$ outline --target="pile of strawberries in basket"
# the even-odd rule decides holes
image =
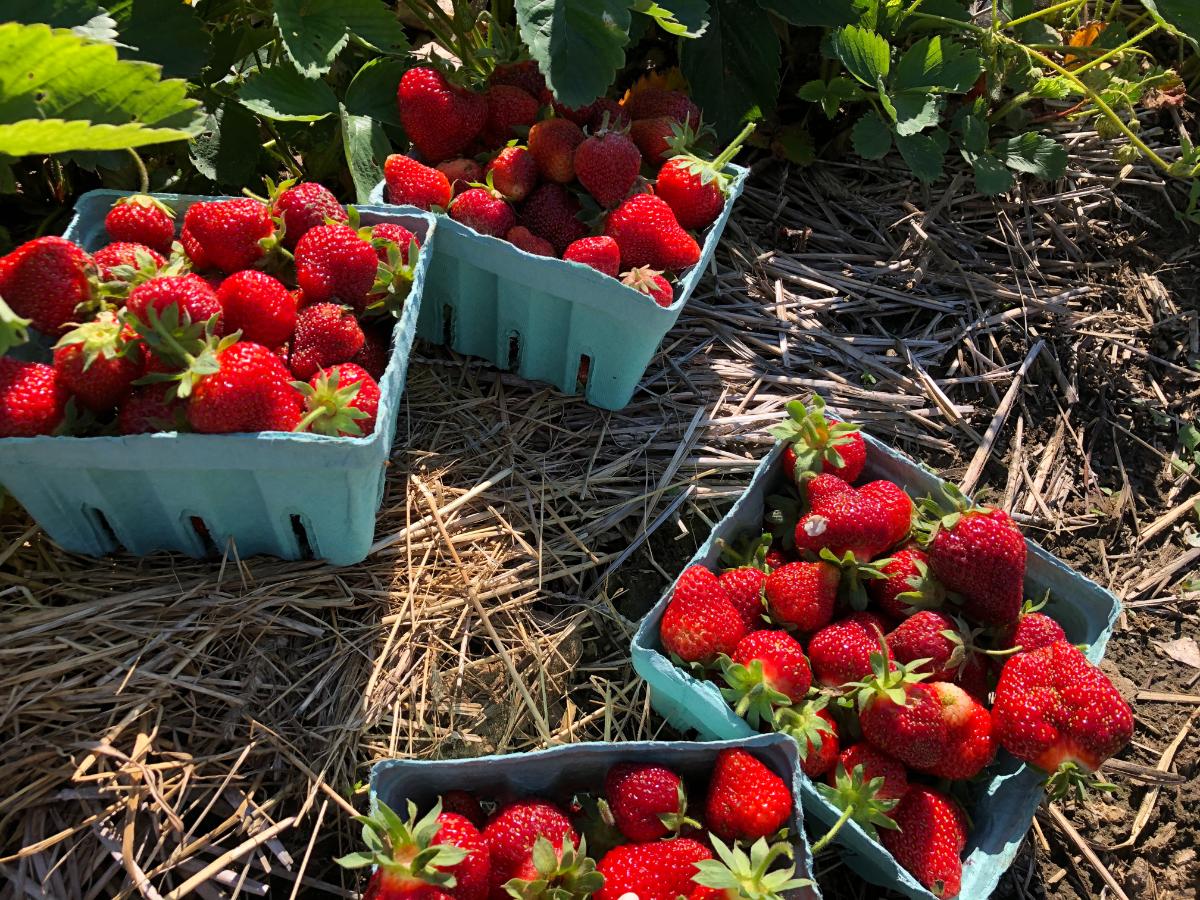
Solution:
[[[558,798],[485,798],[459,790],[449,791],[421,819],[411,801],[407,821],[379,801],[370,817],[361,817],[367,849],[338,860],[349,869],[376,866],[364,896],[368,900],[527,900],[554,898],[618,900],[631,894],[643,900],[745,900],[777,900],[783,893],[812,883],[795,877],[791,845],[785,838],[795,802],[787,783],[746,749],[721,750],[712,768],[699,820],[689,818],[684,780],[669,768],[657,764],[619,763],[607,771],[601,796],[580,795]]]
[[[771,431],[788,444],[782,458],[791,494],[773,498],[762,536],[739,554],[730,548],[730,567],[718,572],[692,565],[679,578],[660,624],[661,642],[677,663],[718,682],[735,711],[752,725],[792,734],[799,744],[805,772],[843,813],[835,829],[814,845],[819,850],[846,821],[856,821],[937,897],[957,895],[969,823],[956,797],[956,783],[977,777],[1001,748],[1048,774],[1047,785],[1053,796],[1099,784],[1092,774],[1132,738],[1133,712],[1107,677],[1068,640],[1060,624],[1024,600],[1026,544],[1013,520],[1000,509],[973,505],[950,489],[950,512],[927,499],[918,507],[898,485],[881,479],[856,486],[867,460],[866,444],[856,427],[827,419],[819,399],[811,410],[792,402],[788,420]]]
[[[394,319],[410,290],[418,243],[408,229],[392,222],[359,229],[356,216],[320,184],[285,182],[271,188],[265,201],[252,197],[196,203],[187,208],[176,240],[176,212],[155,198],[140,194],[118,200],[104,220],[109,243],[91,253],[60,237],[38,237],[0,259],[0,352],[21,339],[27,325],[55,340],[52,365],[0,356],[0,438],[53,434],[134,434],[159,431],[233,432],[306,431],[328,435],[361,436],[373,432]]]
[[[420,160],[399,154],[387,157],[385,169],[388,202],[441,211],[480,233],[505,240],[530,253],[584,263],[669,306],[675,297],[671,279],[699,261],[701,250],[694,235],[709,227],[722,213],[731,179],[723,172],[752,126],[713,160],[696,154],[703,135],[700,108],[682,91],[652,84],[635,86],[622,102],[604,97],[583,108],[569,109],[554,101],[536,64],[528,61],[496,67],[481,93],[451,83],[441,71],[423,66],[405,72],[398,89],[399,116]]]

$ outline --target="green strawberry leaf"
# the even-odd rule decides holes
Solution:
[[[1185,40],[1196,49],[1200,49],[1200,6],[1193,0],[1140,0],[1154,20]]]
[[[925,92],[965,93],[970,90],[983,70],[982,58],[975,51],[949,40],[944,40],[939,36],[921,38],[901,56],[892,75],[890,85],[893,90],[899,92],[919,91]]]
[[[861,14],[854,0],[758,0],[758,7],[776,14],[793,26],[832,28],[853,24],[859,21]]]
[[[898,136],[906,136],[916,134],[939,123],[942,104],[941,98],[934,94],[914,93],[895,94],[890,97],[895,113],[895,129]]]
[[[336,57],[349,41],[348,31],[340,11],[342,0],[273,0],[274,22],[286,53],[300,75],[308,79],[314,79],[329,71]],[[348,5],[352,0],[344,0]]]
[[[829,47],[835,58],[841,61],[850,74],[868,87],[875,88],[880,80],[886,80],[890,70],[891,46],[883,36],[863,28],[851,25],[837,29],[829,36]]]
[[[1033,132],[1027,132],[1022,134],[996,143],[993,148],[997,158],[1003,161],[1005,165],[1017,171],[1031,174],[1046,180],[1057,179],[1065,173],[1068,157],[1066,149],[1051,137]]]
[[[134,0],[130,21],[121,32],[121,40],[128,48],[120,50],[123,57],[140,59],[161,65],[164,76],[194,78],[206,67],[210,53],[210,41],[203,24],[193,7],[184,3],[163,3],[159,0]]]
[[[344,101],[345,109],[354,115],[369,117],[385,124],[400,126],[396,100],[397,86],[407,66],[402,60],[378,57],[367,61],[354,76],[346,90]]]
[[[317,121],[337,112],[338,104],[332,89],[325,81],[318,79],[306,79],[288,64],[275,64],[254,74],[244,83],[239,92],[239,99],[247,108],[264,117],[279,121],[291,121],[308,122]]]
[[[959,123],[962,148],[969,153],[980,154],[987,150],[989,137],[989,124],[984,110],[978,111],[973,110],[962,116]]]
[[[939,128],[929,132],[905,136],[896,135],[896,144],[902,156],[916,177],[925,182],[932,182],[942,175],[944,168],[944,157],[949,145],[949,138],[945,131]]]
[[[634,11],[649,17],[663,30],[678,37],[693,38],[703,34],[709,24],[708,12],[709,6],[707,0],[667,0],[666,7],[651,0],[634,0],[632,7]]]
[[[390,56],[400,56],[406,54],[410,46],[402,25],[391,8],[391,4],[378,0],[337,0],[333,5],[339,10],[346,29],[355,41],[377,52]],[[304,6],[315,5],[309,0]]]
[[[1078,93],[1078,88],[1069,80],[1061,76],[1039,77],[1027,91],[1030,98],[1063,100],[1072,95]]]
[[[367,203],[373,188],[383,178],[382,161],[390,151],[390,144],[380,123],[367,116],[352,115],[343,106],[340,113],[342,137],[345,155],[350,174],[355,185],[358,203]]]
[[[972,165],[978,190],[985,195],[992,196],[1007,192],[1013,186],[1014,178],[1012,171],[1007,168],[1002,161],[989,154],[964,154]]]
[[[521,37],[557,99],[570,108],[586,105],[605,93],[614,80],[617,72],[624,64],[624,55],[631,19],[629,0],[575,0],[567,4],[555,0],[515,0],[516,19]]]
[[[876,160],[885,157],[892,145],[892,131],[876,111],[872,110],[864,114],[855,124],[851,133],[852,142],[856,153],[863,158],[869,160]]]
[[[798,98],[811,102],[820,103],[822,108],[828,119],[835,118],[843,104],[864,99],[867,95],[860,85],[851,79],[841,76],[834,76],[828,82],[818,79],[811,81],[802,86],[797,94]]]
[[[205,118],[201,131],[189,145],[190,158],[199,173],[217,184],[240,187],[249,183],[256,172],[260,149],[259,126],[258,121],[249,110],[233,99],[227,99],[211,109],[211,113]]]

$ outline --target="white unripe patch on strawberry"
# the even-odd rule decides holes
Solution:
[[[811,537],[818,537],[824,533],[827,529],[829,520],[825,517],[817,515],[813,515],[808,518],[803,527],[806,534]]]
[[[618,900],[641,900],[638,894],[634,892],[626,892],[619,897]]]

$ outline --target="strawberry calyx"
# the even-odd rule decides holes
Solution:
[[[856,765],[849,774],[840,762],[835,773],[835,784],[831,786],[823,783],[817,783],[816,788],[825,800],[842,810],[840,817],[825,835],[818,839],[812,846],[812,853],[816,854],[825,848],[848,821],[853,821],[874,840],[878,840],[877,828],[898,829],[898,824],[887,814],[899,803],[898,799],[882,798],[877,795],[885,787],[885,778],[881,775],[866,780],[863,765]]]
[[[682,781],[676,785],[677,801],[677,806],[675,811],[660,814],[658,818],[671,834],[677,835],[681,833],[685,827],[699,829],[703,827],[700,822],[686,815],[687,801],[686,791]]]
[[[671,134],[666,140],[667,147],[677,156],[690,156],[693,150],[701,141],[715,133],[711,127],[700,120],[694,129],[688,121],[674,122],[671,127]]]
[[[154,306],[147,307],[145,321],[128,312],[123,320],[135,330],[151,354],[167,365],[168,371],[151,372],[136,380],[134,384],[170,383],[166,400],[183,399],[189,396],[198,382],[205,377],[220,372],[218,353],[239,341],[241,331],[220,338],[215,332],[221,315],[217,314],[202,322],[193,322],[185,315],[181,317],[178,304],[172,303],[160,314]]]
[[[795,549],[795,529],[802,512],[803,505],[792,486],[787,484],[786,489],[790,493],[769,495],[765,500],[766,511],[764,517],[764,524],[775,540],[779,541],[785,550],[791,551]]]
[[[773,541],[773,536],[768,532],[757,538],[748,538],[730,543],[723,540],[717,541],[721,548],[720,558],[722,566],[726,569],[745,568],[752,568],[769,573],[770,568],[765,559]]]
[[[1116,785],[1099,779],[1093,770],[1076,760],[1066,760],[1059,765],[1058,769],[1047,777],[1045,787],[1048,798],[1052,800],[1060,800],[1073,793],[1077,801],[1083,802],[1091,791],[1100,791],[1110,793],[1116,790]]]
[[[85,373],[98,358],[113,359],[126,356],[139,341],[132,339],[127,325],[113,311],[103,311],[92,321],[77,325],[72,330],[64,334],[53,347],[57,349],[78,344],[84,357],[82,369]]]
[[[379,262],[375,281],[368,296],[368,302],[364,315],[391,315],[396,318],[400,318],[413,284],[416,261],[421,250],[415,239],[411,242],[405,254],[396,243],[382,239],[371,239],[372,247],[386,249],[387,260]]]
[[[732,177],[724,170],[741,149],[745,141],[755,130],[757,123],[752,121],[747,123],[737,137],[713,159],[706,160],[689,151],[680,153],[667,161],[682,167],[691,175],[698,177],[702,184],[715,183],[722,194],[727,194]],[[675,147],[668,141],[669,146]]]
[[[725,892],[726,896],[743,898],[747,900],[777,900],[786,892],[810,886],[814,883],[808,879],[795,877],[795,863],[770,870],[780,858],[793,859],[793,852],[790,844],[784,840],[770,845],[764,837],[755,841],[748,854],[735,843],[731,847],[714,835],[710,835],[710,841],[716,855],[715,859],[703,860],[694,864],[697,870],[692,880],[698,885]]]
[[[362,383],[354,382],[343,386],[339,386],[339,373],[335,370],[323,369],[314,380],[315,384],[299,381],[291,383],[303,396],[307,412],[293,430],[297,432],[309,432],[331,436],[346,435],[357,437],[363,435],[358,421],[371,415],[353,405]]]
[[[791,446],[796,458],[793,476],[797,483],[802,483],[804,478],[820,473],[825,462],[836,468],[843,468],[846,464],[837,448],[851,441],[853,434],[859,431],[859,426],[849,423],[831,419],[825,415],[825,400],[819,395],[815,395],[809,408],[800,401],[792,401],[786,404],[788,418],[767,430],[769,434]]]
[[[124,205],[137,205],[157,209],[167,215],[170,219],[174,220],[175,216],[175,211],[157,198],[147,194],[134,194],[119,199],[114,203],[114,207]]]
[[[531,851],[531,861],[537,876],[532,879],[512,878],[504,886],[508,894],[517,900],[572,900],[590,896],[604,885],[604,876],[596,870],[594,860],[586,854],[586,838],[580,838],[579,847],[575,847],[570,836],[564,836],[562,846],[556,848],[548,838],[539,835]]]
[[[892,557],[866,562],[859,562],[852,551],[848,551],[840,558],[828,548],[822,548],[818,558],[839,567],[841,574],[838,588],[841,596],[856,612],[866,610],[870,601],[865,585],[865,581],[874,580],[885,580],[888,576],[882,571],[882,567],[892,562]]]
[[[928,545],[940,529],[950,529],[956,526],[963,516],[970,514],[987,514],[993,512],[993,507],[977,504],[965,496],[958,487],[947,482],[940,485],[945,502],[936,500],[930,495],[919,501],[913,529],[919,544]]]
[[[860,682],[850,684],[851,691],[846,697],[861,713],[866,706],[878,698],[888,700],[899,706],[906,706],[908,702],[906,687],[911,684],[925,680],[930,674],[918,670],[933,660],[929,658],[921,658],[902,664],[895,663],[887,652],[886,638],[880,633],[880,651],[871,653],[869,658],[872,674]]]
[[[819,751],[827,735],[835,736],[833,728],[827,720],[817,713],[827,707],[830,695],[822,694],[807,701],[800,707],[789,706],[780,710],[776,724],[776,730],[790,736],[796,741],[801,759],[807,759],[810,746],[813,752]]]
[[[933,576],[927,563],[919,559],[913,559],[912,564],[917,573],[906,580],[909,590],[898,593],[895,598],[906,603],[906,614],[911,615],[919,611],[940,609],[944,606],[947,598],[947,591],[940,581]]]
[[[457,882],[453,873],[444,870],[461,862],[467,857],[467,851],[457,846],[432,844],[440,828],[441,801],[437,802],[428,814],[418,819],[416,805],[409,800],[407,820],[403,819],[383,802],[376,799],[371,815],[353,817],[363,825],[363,838],[368,850],[351,853],[336,860],[337,864],[345,868],[354,869],[377,866],[392,878],[447,889],[455,887]]]
[[[790,697],[769,684],[761,659],[752,659],[748,665],[734,662],[722,653],[718,658],[722,676],[729,687],[721,688],[721,693],[734,708],[735,713],[756,728],[764,721],[775,724],[778,720],[778,710],[791,705]]]
[[[0,296],[0,357],[14,347],[28,342],[29,338],[28,329],[31,324],[31,320],[18,316]]]

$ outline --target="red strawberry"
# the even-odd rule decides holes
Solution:
[[[816,784],[817,790],[825,800],[842,811],[840,818],[829,831],[812,845],[812,853],[820,852],[834,838],[846,821],[854,821],[871,837],[878,840],[877,828],[895,828],[890,812],[908,789],[907,772],[904,765],[862,741],[844,749],[827,772],[827,784]]]
[[[21,245],[0,260],[0,295],[16,315],[29,320],[32,327],[49,336],[58,335],[66,325],[74,320],[76,307],[90,298],[91,292],[88,277],[92,268],[91,258],[79,247],[59,236],[38,237]]]
[[[932,681],[954,681],[966,661],[968,636],[951,617],[937,611],[921,611],[902,622],[887,637],[887,644],[896,659],[902,663],[914,663],[925,659],[914,671],[925,672]]]
[[[231,332],[241,330],[241,339],[272,347],[281,345],[288,341],[295,329],[296,317],[296,301],[283,284],[271,276],[256,270],[241,270],[224,279],[216,293],[221,306],[225,331]]]
[[[271,349],[249,342],[237,342],[217,352],[216,357],[218,372],[202,376],[192,390],[188,405],[188,419],[194,430],[204,433],[221,433],[275,431],[292,431],[301,420],[302,396],[291,384],[291,374]]]
[[[949,590],[964,596],[963,613],[969,620],[987,626],[1007,626],[1017,622],[1023,599],[1026,552],[1025,540],[1009,516],[998,508],[971,506],[957,490],[947,488],[947,495],[957,507],[957,511],[943,517],[933,526],[934,532],[927,549],[934,574]]]
[[[391,330],[386,324],[364,327],[364,344],[362,348],[350,361],[361,367],[377,381],[381,380],[390,361],[391,347]]]
[[[378,259],[382,262],[388,262],[388,244],[392,244],[399,248],[401,261],[406,264],[415,263],[415,258],[410,260],[410,250],[414,243],[420,248],[420,241],[415,235],[402,225],[392,222],[381,222],[370,227],[370,239],[375,246]],[[386,242],[380,246],[379,242]]]
[[[518,87],[504,84],[494,84],[484,94],[487,105],[487,118],[482,134],[483,143],[490,148],[500,146],[520,135],[520,130],[531,126],[536,122],[540,108],[538,101],[526,91]]]
[[[809,408],[799,401],[791,401],[786,406],[788,418],[768,432],[786,444],[783,462],[784,470],[797,484],[801,484],[808,475],[819,472],[836,476],[849,483],[856,481],[864,468],[866,457],[865,443],[857,425],[834,420],[826,416],[824,399],[817,394]]]
[[[682,228],[698,231],[707,228],[722,214],[732,179],[724,170],[740,150],[743,142],[755,128],[755,123],[749,123],[733,142],[715,158],[709,161],[690,153],[673,157],[665,163],[659,171],[655,183],[655,193],[670,205]]]
[[[603,877],[595,872],[595,862],[586,855],[585,841],[581,839],[577,849],[568,838],[554,845],[547,837],[538,837],[530,855],[515,871],[512,878],[503,887],[509,897],[533,898],[538,897],[588,898],[603,885]]]
[[[554,247],[556,252],[562,252],[569,244],[587,235],[587,229],[577,217],[581,209],[579,201],[561,185],[552,183],[539,185],[521,207],[520,222],[535,234],[549,241]]]
[[[263,242],[274,235],[275,227],[266,204],[251,198],[236,199],[196,203],[187,209],[183,223],[199,248],[205,265],[214,267],[227,274],[253,266],[261,260],[267,252]],[[192,259],[198,267],[201,262]]]
[[[207,281],[194,274],[157,276],[134,287],[126,301],[126,310],[143,323],[149,323],[151,308],[160,320],[174,307],[181,322],[206,323],[216,315],[215,333],[222,333],[222,311],[219,298]]]
[[[537,255],[555,258],[554,246],[548,241],[535,235],[523,226],[515,226],[509,230],[505,236],[505,240],[522,250]]]
[[[484,177],[484,170],[475,160],[468,158],[459,158],[438,163],[435,168],[446,176],[451,186],[451,195],[456,195],[469,188],[471,184],[483,181]],[[436,204],[443,207],[449,204],[447,200],[447,204]]]
[[[322,225],[309,230],[295,248],[295,265],[297,282],[309,304],[335,300],[352,306],[360,312],[366,308],[378,274],[379,258],[375,248],[350,225]]]
[[[727,841],[738,840],[751,841],[774,834],[786,825],[792,813],[794,801],[787,784],[763,763],[742,748],[721,750],[714,764],[705,806],[704,822],[713,834]]]
[[[906,492],[893,482],[886,480],[876,480],[863,485],[858,489],[860,496],[877,502],[888,525],[889,546],[893,546],[907,539],[912,531],[913,525],[914,504]]]
[[[384,168],[388,202],[399,205],[411,205],[427,211],[435,208],[444,209],[450,205],[452,195],[451,184],[445,173],[425,165],[407,156],[393,153],[386,158]]]
[[[899,863],[936,897],[951,898],[958,895],[961,885],[962,864],[960,856],[967,842],[968,823],[965,814],[954,800],[935,789],[923,786],[911,786],[890,814],[899,828],[882,831],[882,843]]]
[[[645,265],[657,270],[676,272],[699,262],[700,246],[677,222],[671,209],[662,199],[649,194],[634,194],[607,217],[604,232],[615,240],[621,249],[622,265],[626,270]]]
[[[272,191],[271,214],[283,222],[283,245],[290,249],[294,248],[301,237],[312,228],[325,224],[330,219],[339,222],[348,222],[348,213],[327,188],[317,182],[306,182],[294,183],[288,180]]]
[[[886,626],[879,617],[867,612],[855,612],[843,619],[826,626],[815,633],[810,640],[808,650],[815,680],[821,685],[834,688],[866,678],[871,672],[871,655],[883,652],[885,647],[881,639]],[[887,655],[891,657],[891,647],[886,645]]]
[[[562,259],[583,263],[613,278],[618,276],[620,268],[620,248],[611,237],[603,236],[581,238],[570,243],[563,252]]]
[[[827,780],[831,787],[835,785],[838,769],[848,774],[861,765],[865,781],[880,777],[883,781],[875,795],[881,799],[899,800],[908,789],[907,770],[903,764],[865,742],[859,742],[843,749],[837,759],[837,766],[828,773]]]
[[[603,208],[613,208],[628,195],[639,175],[641,163],[641,155],[633,141],[624,133],[610,128],[601,130],[585,138],[576,148],[573,162],[577,179]]]
[[[672,286],[661,271],[657,271],[647,267],[635,267],[624,274],[621,278],[622,283],[635,290],[650,297],[658,305],[665,308],[670,306],[674,301],[674,292]]]
[[[461,194],[452,201],[449,210],[450,217],[464,224],[480,233],[503,238],[516,224],[516,217],[511,207],[495,192],[480,188],[473,188]]]
[[[872,655],[872,676],[864,681],[858,695],[859,721],[863,737],[878,749],[893,756],[912,768],[929,769],[941,761],[946,751],[948,727],[937,690],[932,686],[913,680],[915,676],[904,667],[896,668],[880,653]]]
[[[201,270],[209,269],[213,265],[207,256],[204,249],[185,221],[180,231],[180,241],[186,256],[194,269]]]
[[[618,900],[631,894],[642,900],[676,900],[680,896],[689,896],[696,885],[693,879],[697,872],[696,863],[712,858],[712,852],[702,843],[694,839],[681,837],[651,843],[627,844],[613,848],[598,862],[597,869],[604,877],[604,884],[593,896],[593,900]]]
[[[737,714],[748,721],[752,727],[757,727],[761,721],[775,722],[777,707],[803,702],[811,683],[812,675],[801,644],[785,631],[763,629],[749,633],[740,640],[730,662],[724,665],[723,677],[729,686],[721,691]]]
[[[488,104],[485,97],[449,83],[442,73],[430,67],[415,67],[405,72],[398,85],[397,100],[399,116],[405,132],[421,156],[432,165],[457,155],[480,134],[487,120]]]
[[[144,373],[143,349],[136,339],[137,335],[112,312],[104,311],[94,320],[81,325],[64,335],[54,348],[54,366],[60,384],[67,388],[83,407],[97,413],[103,413],[113,409],[131,392],[133,382]]]
[[[778,732],[790,735],[796,740],[804,773],[810,778],[818,778],[832,767],[838,756],[840,744],[838,727],[836,721],[826,708],[829,696],[822,695],[797,707],[791,707],[781,710],[776,724]]]
[[[680,576],[663,616],[660,628],[660,635],[664,648],[687,662],[710,663],[721,653],[732,655],[746,631],[744,623],[715,575],[700,565],[689,566]]]
[[[523,201],[533,190],[537,183],[538,174],[537,165],[530,151],[524,146],[504,147],[495,158],[487,165],[485,175],[490,175],[492,185],[504,198],[515,203]],[[483,180],[477,177],[476,181]]]
[[[21,361],[9,356],[0,356],[0,437],[28,437],[53,434],[63,423],[69,396],[66,386],[61,383],[54,367],[40,363]]]
[[[651,118],[632,120],[630,126],[630,138],[634,142],[646,163],[653,166],[658,164],[675,153],[675,147],[692,142],[692,138],[685,136],[679,122],[667,116],[660,116]]]
[[[731,602],[739,614],[748,631],[762,627],[765,610],[764,590],[767,573],[762,569],[747,565],[726,570],[718,576],[718,580],[727,593]]]
[[[1063,640],[1040,649],[1016,654],[1005,662],[996,690],[992,711],[994,732],[1001,745],[1013,755],[1052,775],[1049,788],[1055,798],[1084,783],[1081,774],[1095,772],[1105,760],[1121,750],[1131,739],[1134,723],[1130,708],[1112,682],[1073,645]]]
[[[538,837],[545,837],[554,846],[560,847],[566,838],[578,846],[579,838],[566,815],[557,807],[543,801],[533,800],[514,803],[504,808],[488,823],[483,833],[491,851],[491,897],[496,900],[508,895],[503,886],[529,858]]]
[[[165,256],[170,253],[175,234],[174,211],[159,200],[143,193],[120,198],[105,217],[105,228],[112,241],[144,245]]]
[[[651,88],[632,94],[623,106],[632,120],[652,118],[663,116],[668,117],[678,122],[686,122],[694,127],[698,125],[700,120],[700,110],[687,95],[679,91],[656,88]]]
[[[173,392],[167,384],[157,383],[135,387],[119,406],[117,421],[118,431],[122,434],[137,434],[174,431],[179,432],[190,430],[186,412],[187,402],[172,396]]]
[[[768,576],[765,583],[765,595],[770,616],[778,623],[792,626],[802,632],[813,632],[827,624],[832,616],[841,570],[826,562],[793,562],[774,569]]]
[[[551,102],[551,96],[546,86],[545,80],[534,60],[523,60],[517,62],[497,65],[488,78],[489,85],[506,84],[520,88],[538,100],[543,106]]]
[[[106,282],[119,279],[125,273],[117,269],[139,272],[147,261],[155,268],[160,268],[166,264],[164,257],[151,248],[143,244],[124,242],[114,242],[93,253],[92,259],[96,266],[100,280]]]
[[[319,371],[300,391],[304,399],[305,413],[295,430],[327,435],[359,437],[371,434],[374,430],[380,394],[379,386],[366,370],[352,363],[342,363]]]
[[[478,829],[482,829],[486,822],[486,816],[478,798],[472,793],[462,790],[451,790],[444,793],[441,798],[441,804],[444,813],[452,813],[465,817]]]
[[[574,156],[576,149],[584,140],[584,135],[579,126],[565,118],[551,118],[536,123],[530,130],[528,138],[528,148],[536,163],[539,172],[544,180],[565,184],[575,180]]]
[[[943,717],[947,723],[947,748],[940,762],[923,770],[936,776],[949,779],[970,779],[993,761],[996,749],[991,715],[986,707],[957,685],[944,682],[935,682],[930,685],[937,691],[943,708]]]
[[[640,842],[652,841],[678,831],[686,824],[686,798],[682,781],[677,774],[662,766],[644,764],[620,763],[610,769],[605,779],[604,793],[617,827],[623,836],[631,841]]]
[[[818,555],[825,548],[839,559],[851,552],[859,562],[875,559],[897,540],[896,515],[872,495],[866,494],[833,475],[817,475],[806,484],[811,511],[798,519],[794,533],[797,550]]]
[[[1067,639],[1062,626],[1055,620],[1039,611],[1022,612],[1016,623],[1005,631],[997,643],[1001,649],[1020,648],[1025,651],[1036,650]]]
[[[885,615],[898,619],[913,614],[916,610],[941,608],[945,601],[945,589],[929,570],[929,559],[926,553],[915,545],[909,544],[890,554],[889,559],[877,568],[886,578],[870,580],[866,583],[866,589],[871,599]]]
[[[298,314],[295,335],[291,345],[290,360],[292,372],[300,379],[309,380],[321,369],[350,361],[365,345],[365,334],[349,308],[334,303],[322,302],[305,306]]]

